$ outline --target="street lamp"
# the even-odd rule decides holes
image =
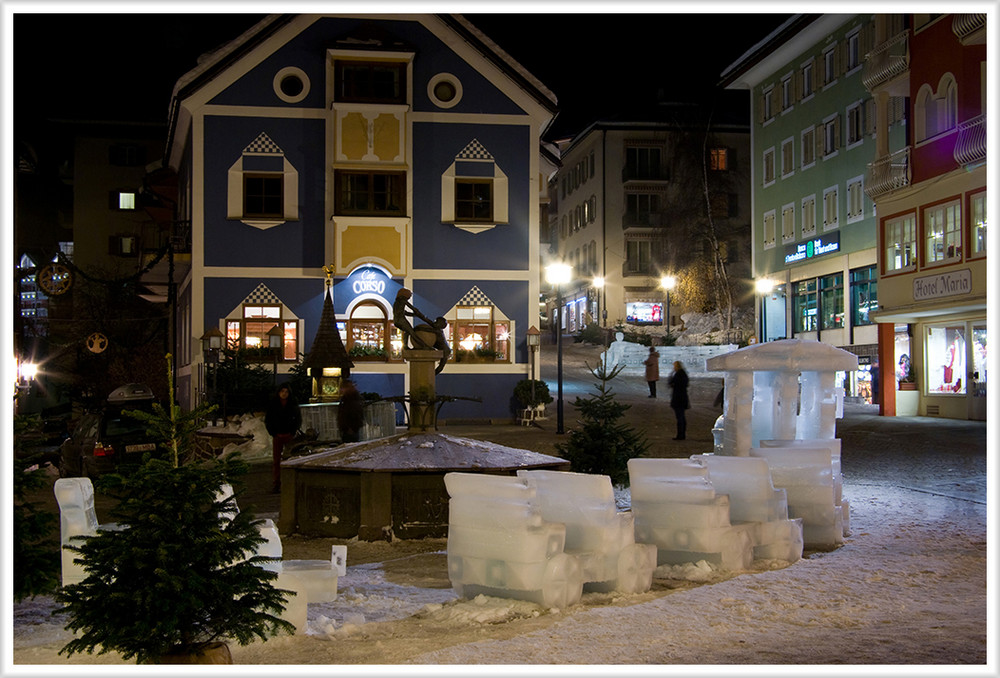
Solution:
[[[676,286],[676,278],[671,275],[666,275],[661,277],[660,282],[661,287],[666,290],[666,326],[667,334],[670,334],[671,321],[670,308],[670,291]]]
[[[212,383],[210,399],[214,398],[217,385],[217,374],[222,343],[224,336],[218,328],[213,326],[206,330],[200,338],[206,363],[214,366],[212,373]],[[213,412],[213,426],[215,422],[215,416]]]
[[[563,380],[562,329],[563,308],[562,303],[561,286],[569,282],[572,275],[572,267],[565,263],[557,262],[546,267],[546,281],[555,287],[557,299],[557,314],[556,318],[557,344],[557,427],[556,434],[564,434]]]
[[[535,399],[535,366],[536,354],[540,346],[540,331],[535,326],[531,326],[526,332],[526,339],[531,355],[531,395],[532,407],[534,407]]]
[[[767,341],[766,332],[766,313],[765,300],[767,296],[771,294],[775,286],[775,281],[765,278],[755,280],[755,289],[760,297],[760,342],[763,343]]]
[[[282,347],[283,333],[279,324],[276,324],[267,332],[269,349],[272,355],[273,361],[273,385],[276,386],[276,380],[278,356]]]
[[[598,324],[603,327],[603,316],[601,313],[601,293],[605,285],[605,281],[604,277],[598,276],[593,279],[592,284],[597,291],[597,298],[598,302],[597,306],[598,314]],[[606,299],[605,301],[605,307],[606,305]]]

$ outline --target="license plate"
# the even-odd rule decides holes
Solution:
[[[125,449],[126,453],[140,452],[151,451],[155,450],[156,446],[154,443],[147,443],[141,444],[127,445]]]

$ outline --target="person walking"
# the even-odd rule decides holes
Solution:
[[[364,422],[363,405],[363,398],[352,380],[344,380],[337,412],[337,421],[342,443],[360,442],[360,432]]]
[[[673,372],[669,378],[668,383],[672,390],[670,402],[670,406],[674,410],[677,422],[677,436],[672,440],[684,440],[686,436],[686,410],[690,408],[690,403],[688,395],[689,378],[681,362],[676,360],[673,364]]]
[[[648,384],[650,398],[656,398],[656,381],[660,378],[659,367],[659,354],[652,344],[649,349],[649,354],[647,358],[644,362],[645,368],[645,378]]]
[[[289,387],[285,383],[279,387],[276,394],[271,400],[265,413],[265,427],[272,439],[273,484],[272,492],[276,493],[280,491],[280,465],[285,445],[292,440],[301,425],[301,414],[298,404],[292,395]]]

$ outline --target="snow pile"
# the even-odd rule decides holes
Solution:
[[[243,415],[235,422],[228,423],[224,430],[246,437],[252,438],[243,444],[230,443],[223,448],[220,457],[235,451],[240,452],[243,460],[249,462],[270,460],[272,456],[272,440],[266,429],[263,418],[248,413]]]

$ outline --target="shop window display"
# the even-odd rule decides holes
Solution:
[[[928,393],[965,394],[967,385],[965,380],[966,346],[965,327],[952,327],[932,326],[927,328],[927,369]]]

